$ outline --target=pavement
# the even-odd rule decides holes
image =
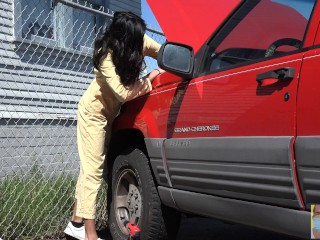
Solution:
[[[302,239],[285,235],[272,232],[260,229],[239,224],[235,224],[227,223],[217,220],[208,218],[196,217],[189,218],[183,218],[181,224],[179,232],[176,240],[302,240]],[[100,236],[107,240],[111,240],[110,232],[109,234],[107,230],[99,233]],[[67,240],[75,240],[71,238],[67,238]]]
[[[237,224],[226,223],[218,220],[206,218],[201,218],[196,217],[192,218],[187,218],[183,219],[178,235],[177,240],[301,240],[298,238],[292,237],[285,235],[280,234],[243,225]]]

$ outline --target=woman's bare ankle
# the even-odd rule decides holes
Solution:
[[[85,225],[86,239],[91,240],[97,240],[98,238],[95,226],[95,220],[93,219],[85,219],[84,221]]]
[[[74,215],[71,219],[71,221],[79,223],[83,223],[83,218],[75,216]]]

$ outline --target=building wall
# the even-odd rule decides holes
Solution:
[[[21,11],[28,11],[11,0],[0,0],[0,153],[0,178],[17,174],[17,172],[26,172],[36,165],[42,166],[39,168],[51,175],[53,168],[58,171],[77,172],[78,164],[78,157],[76,143],[76,112],[79,99],[93,78],[90,47],[74,47],[70,41],[69,28],[64,29],[62,34],[66,34],[65,39],[69,40],[69,45],[55,45],[54,41],[35,36],[27,39],[17,33],[17,29],[23,24]],[[141,8],[138,1],[109,1],[109,7],[113,10],[129,10],[141,15]],[[77,22],[77,28],[84,32],[86,27]],[[69,13],[71,9],[65,9],[62,14]],[[76,36],[86,36],[86,32],[82,33]],[[37,18],[41,23],[41,16]]]
[[[140,16],[142,15],[141,8],[141,0],[109,0],[109,9],[113,10],[114,11],[130,11]]]
[[[0,150],[1,154],[0,169],[0,178],[14,176],[24,176],[38,170],[45,176],[56,176],[62,173],[76,175],[79,167],[75,133],[76,123],[64,120],[43,120],[21,119],[18,121],[15,119],[0,119]]]

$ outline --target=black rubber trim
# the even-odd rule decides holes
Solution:
[[[212,196],[208,195],[173,189],[162,187],[158,187],[158,189],[160,196],[167,196],[171,192],[178,209],[181,211],[219,219],[243,224],[290,235],[305,238],[310,238],[310,212],[291,209],[244,201]]]
[[[226,163],[259,164],[263,165],[263,164],[283,166],[289,166],[291,161],[290,153],[289,149],[292,136],[267,136],[265,137],[235,137],[189,138],[167,139],[165,142],[166,153],[168,159],[175,159],[212,161]]]
[[[284,137],[233,137],[178,139],[169,139],[165,141],[167,164],[170,177],[173,188],[218,196],[228,197],[281,206],[299,209],[302,207],[297,190],[298,187],[294,178],[292,163],[291,146],[292,136],[286,136]]]
[[[177,209],[179,208],[177,206],[172,195],[171,191],[168,191],[166,190],[171,188],[167,188],[159,186],[158,188],[158,192],[162,203],[167,206],[170,207]],[[165,190],[162,189],[167,189]]]
[[[316,203],[320,203],[320,163],[319,159],[320,153],[320,136],[307,136],[303,137],[297,137],[295,144],[295,152],[297,168],[298,173],[298,177],[303,198],[306,204],[307,209],[310,209],[311,204]]]
[[[164,163],[164,159],[163,161],[164,155],[164,150],[163,148],[164,138],[150,139],[152,138],[145,138],[146,147],[147,149],[153,173],[156,179],[158,185],[168,186],[168,187],[172,186],[170,181],[168,172],[167,167]]]

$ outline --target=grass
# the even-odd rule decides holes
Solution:
[[[0,181],[0,229],[1,237],[6,240],[13,239],[21,239],[22,235],[24,240],[29,236],[43,235],[48,233],[57,232],[60,228],[66,224],[68,218],[71,214],[74,198],[74,188],[76,181],[75,177],[61,175],[56,177],[47,178],[37,173],[27,176],[6,178]]]
[[[36,167],[32,169],[30,174],[22,176],[6,177],[0,181],[0,237],[5,240],[18,239],[49,239],[48,236],[54,235],[59,236],[69,220],[72,213],[74,201],[74,194],[77,177],[70,175],[63,174],[52,177],[44,176]],[[106,190],[107,188],[104,182],[98,195],[97,206],[97,226],[106,226],[107,213],[106,212]]]

